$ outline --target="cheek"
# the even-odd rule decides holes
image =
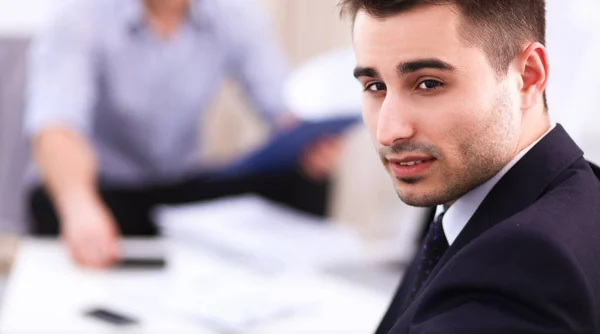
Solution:
[[[467,112],[468,108],[463,101],[456,99],[446,99],[445,101],[440,100],[419,112],[419,127],[425,136],[425,139],[429,140],[441,149],[452,147],[457,138],[469,128],[471,127],[471,123],[475,123],[472,116]]]
[[[459,168],[473,162],[492,161],[504,158],[506,151],[510,149],[510,145],[507,141],[511,135],[507,130],[514,121],[510,114],[510,106],[504,103],[510,103],[506,96],[496,95],[487,99],[479,99],[475,97],[470,100],[456,105],[456,109],[449,113],[453,116],[444,119],[452,129],[443,140],[444,150],[448,163]]]
[[[447,167],[460,167],[465,154],[465,149],[478,140],[477,136],[483,135],[481,129],[488,122],[472,100],[468,101],[461,99],[452,99],[438,104],[439,112],[432,112],[426,117],[422,119],[428,130],[425,136],[429,140],[440,150],[444,161]]]
[[[467,138],[478,132],[477,129],[483,127],[490,122],[490,108],[494,104],[480,94],[474,92],[462,91],[446,101],[443,102],[444,108],[444,112],[439,116],[437,121],[445,130],[448,135],[454,138]]]

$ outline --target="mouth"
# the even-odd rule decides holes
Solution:
[[[419,160],[417,161],[401,162],[397,163],[401,166],[412,166],[416,165],[421,164],[428,161],[429,160]]]
[[[400,159],[387,159],[390,165],[392,174],[398,178],[405,178],[405,179],[422,177],[425,172],[430,169],[437,159],[430,157],[408,157]]]

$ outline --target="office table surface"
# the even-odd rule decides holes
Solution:
[[[145,283],[161,277],[169,270],[170,263],[180,262],[181,252],[177,251],[178,247],[169,246],[166,258],[169,264],[166,270],[143,270],[137,269],[101,271],[78,268],[72,263],[65,250],[57,240],[35,239],[26,239],[21,242],[17,257],[6,288],[0,321],[0,333],[219,333],[228,332],[251,333],[365,333],[372,332],[382,316],[391,298],[391,291],[385,292],[337,276],[314,271],[299,273],[291,287],[296,287],[296,295],[310,295],[311,302],[296,311],[269,319],[237,330],[225,329],[210,321],[168,310],[159,302],[133,298],[134,294],[123,293],[128,289],[143,288]],[[133,317],[140,322],[133,326],[115,326],[84,316],[85,311],[96,307],[104,307]],[[156,239],[142,240],[124,240],[124,246],[130,249],[156,249],[157,242],[164,249],[165,241]],[[149,296],[159,292],[148,291]]]

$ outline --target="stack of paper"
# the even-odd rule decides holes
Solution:
[[[132,310],[152,307],[159,313],[178,318],[183,322],[213,329],[219,332],[245,333],[251,328],[266,321],[296,314],[308,309],[315,303],[315,295],[303,293],[302,285],[307,276],[297,275],[277,275],[267,276],[228,262],[224,259],[208,254],[198,254],[197,251],[180,246],[172,246],[169,252],[171,260],[168,269],[163,275],[149,276],[145,278],[137,277],[128,281],[121,280],[114,283],[111,289],[114,295],[121,299],[130,301]]]
[[[180,240],[186,240],[191,244],[210,252],[218,254],[238,263],[253,265],[262,265],[267,269],[285,268],[297,270],[301,268],[317,268],[356,261],[365,253],[364,245],[356,231],[274,204],[252,194],[239,197],[223,199],[207,203],[175,207],[164,207],[159,209],[156,216],[163,234]]]
[[[162,232],[167,236],[167,251],[169,263],[166,273],[163,277],[144,282],[137,280],[119,288],[134,301],[151,305],[160,305],[164,310],[187,320],[228,332],[244,332],[252,326],[281,317],[313,309],[317,301],[315,271],[322,267],[355,261],[363,253],[362,244],[358,236],[352,231],[314,217],[299,213],[272,203],[255,196],[243,196],[201,204],[176,207],[162,207],[155,213]]]

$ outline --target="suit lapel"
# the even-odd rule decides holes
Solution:
[[[401,316],[409,305],[409,301],[408,299],[410,288],[413,284],[416,276],[417,268],[416,261],[414,261],[404,275],[402,281],[395,294],[389,307],[379,325],[375,333],[376,334],[387,334],[394,325],[399,317]],[[417,254],[416,258],[420,258],[420,254]]]

